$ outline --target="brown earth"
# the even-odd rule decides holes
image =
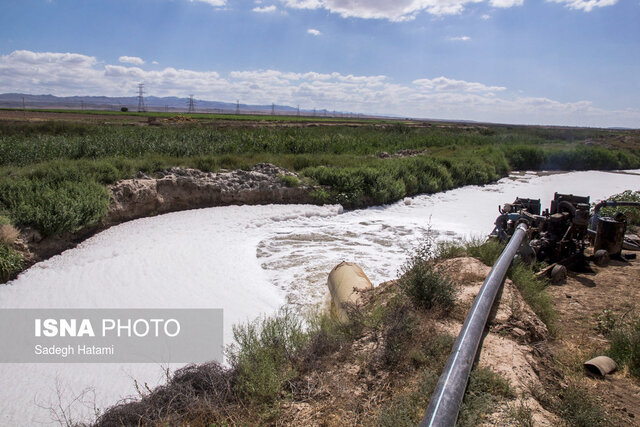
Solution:
[[[395,396],[417,389],[420,380],[419,371],[409,368],[392,372],[381,366],[379,353],[384,346],[384,337],[372,332],[353,342],[349,347],[323,359],[320,365],[296,382],[307,387],[306,395],[284,406],[281,421],[287,424],[300,425],[327,426],[371,424]],[[543,387],[548,378],[541,378],[540,372],[547,372],[547,367],[551,362],[551,353],[546,344],[549,334],[546,327],[527,305],[511,281],[507,279],[500,299],[494,309],[478,360],[478,365],[488,368],[506,378],[519,398],[509,402],[503,402],[486,415],[484,425],[513,425],[509,412],[517,403],[530,409],[536,425],[551,426],[559,424],[559,419],[544,408],[531,394],[531,387]],[[462,289],[458,296],[459,309],[447,317],[428,311],[420,313],[419,329],[413,336],[414,342],[427,341],[437,335],[445,334],[455,336],[459,333],[468,308],[479,291],[490,268],[473,258],[457,258],[443,261],[438,267],[441,272],[460,284]],[[362,294],[365,305],[385,304],[398,292],[396,282],[388,282]],[[426,408],[415,408],[423,412]]]
[[[582,385],[591,390],[608,412],[620,421],[620,425],[640,425],[640,381],[630,377],[626,370],[619,370],[603,379],[584,375],[581,364],[592,357],[603,354],[607,347],[608,342],[597,330],[597,316],[606,309],[617,315],[636,312],[640,309],[640,262],[636,259],[628,261],[612,260],[607,267],[598,267],[592,264],[584,272],[570,272],[566,284],[547,288],[552,295],[559,316],[558,323],[560,327],[559,337],[553,345],[553,351],[559,363],[577,379]]]

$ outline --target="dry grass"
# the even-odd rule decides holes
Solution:
[[[0,243],[10,246],[14,244],[17,240],[19,236],[19,231],[14,227],[10,224],[4,224],[0,226]]]

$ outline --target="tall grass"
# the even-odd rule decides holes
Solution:
[[[220,127],[210,123],[181,126],[127,126],[56,122],[31,124],[0,123],[0,211],[6,211],[17,226],[31,226],[48,236],[76,230],[99,221],[106,214],[108,195],[102,186],[133,176],[138,170],[150,174],[171,166],[186,166],[208,171],[251,167],[258,162],[270,162],[298,172],[320,187],[314,193],[317,203],[340,203],[349,208],[390,203],[409,195],[442,191],[468,184],[482,185],[506,175],[510,168],[560,168],[567,169],[640,167],[640,151],[605,150],[597,146],[576,145],[580,139],[605,137],[604,131],[530,128],[513,126],[472,126],[440,125],[425,127],[410,127],[398,122],[392,125],[376,123],[357,126],[287,127]],[[383,159],[376,156],[383,151],[391,153],[407,149],[428,150],[427,154],[413,157]],[[290,177],[285,185],[296,185]]]

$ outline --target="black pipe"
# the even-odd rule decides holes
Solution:
[[[470,373],[489,315],[497,294],[505,278],[508,269],[527,233],[527,228],[526,224],[520,224],[514,233],[486,279],[464,323],[447,361],[420,425],[426,427],[437,427],[454,426],[456,422]]]

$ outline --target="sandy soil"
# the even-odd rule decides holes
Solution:
[[[625,370],[619,370],[603,379],[588,377],[579,371],[579,364],[594,356],[603,354],[607,347],[607,341],[596,329],[597,322],[595,316],[607,309],[618,315],[638,310],[640,306],[640,260],[625,261],[612,260],[608,267],[598,267],[591,264],[587,270],[582,272],[570,272],[566,284],[548,288],[553,297],[558,314],[558,322],[560,326],[559,339],[553,344],[553,350],[559,362],[574,370],[581,383],[593,391],[610,414],[619,419],[623,424],[640,425],[640,381],[631,378]]]

